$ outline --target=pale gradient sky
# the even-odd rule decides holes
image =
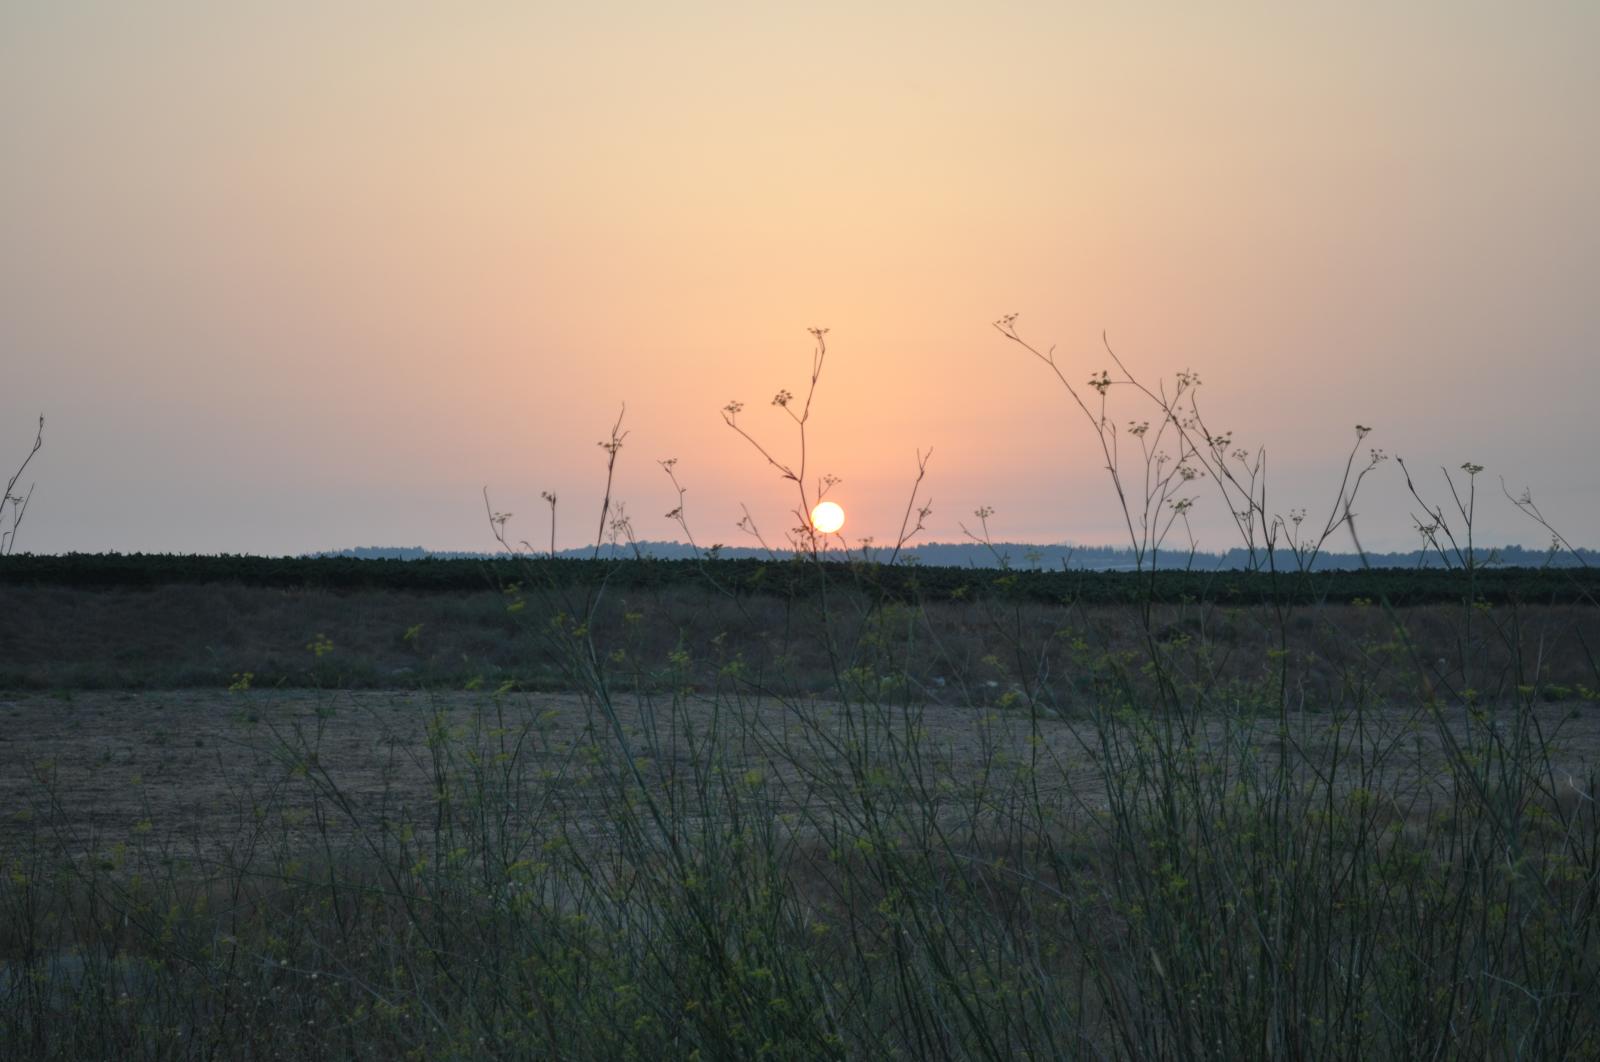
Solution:
[[[1006,540],[1118,542],[1116,514],[1091,436],[1041,370],[988,326],[1007,311],[1083,379],[1103,366],[1102,328],[1130,363],[1154,375],[1192,366],[1205,378],[1215,424],[1272,452],[1275,503],[1324,511],[1355,422],[1417,469],[1487,465],[1480,538],[1542,544],[1546,537],[1509,509],[1493,477],[1525,486],[1575,542],[1600,544],[1600,428],[1594,411],[1600,335],[1600,3],[1117,4],[327,4],[12,2],[0,6],[0,455],[20,459],[39,411],[49,419],[21,549],[290,552],[373,543],[489,549],[480,487],[536,542],[546,534],[540,490],[559,492],[564,546],[592,538],[605,457],[595,446],[625,400],[630,428],[616,486],[642,538],[676,537],[673,493],[655,460],[677,456],[697,539],[741,544],[740,502],[776,532],[790,494],[717,415],[735,397],[751,430],[788,447],[772,392],[803,389],[813,324],[830,326],[831,351],[814,418],[813,470],[837,473],[852,536],[893,537],[920,448],[932,446],[930,539],[953,540],[980,504],[994,507],[991,529]],[[1397,467],[1378,472],[1361,515],[1367,545],[1394,549],[1414,542]],[[1201,547],[1230,547],[1218,502],[1201,495]]]

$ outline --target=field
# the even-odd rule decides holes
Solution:
[[[799,563],[733,591],[748,565],[665,579],[616,565],[608,578],[552,578],[536,564],[482,588],[69,579],[15,576],[0,589],[1,699],[0,1027],[11,1050],[35,1057],[1252,1057],[1593,1056],[1600,1034],[1589,1000],[1600,985],[1599,709],[1591,647],[1600,644],[1600,614],[1580,573],[1551,594],[1546,573],[1500,573],[1497,596],[1470,593],[1474,572],[1437,573],[1430,596],[1411,604],[1326,592],[1259,577],[1213,597],[1100,589],[1047,594],[1003,573],[900,573]]]
[[[1178,571],[1162,578],[1147,614],[1134,579],[1120,574],[829,568],[819,579],[803,565],[665,565],[655,570],[564,562],[562,582],[542,584],[549,569],[450,562],[418,577],[399,562],[362,573],[359,562],[253,562],[217,566],[234,577],[210,582],[161,582],[174,567],[171,559],[39,565],[26,558],[0,558],[0,690],[225,688],[247,672],[256,687],[460,689],[471,684],[571,692],[566,646],[543,637],[557,615],[581,615],[605,651],[631,654],[618,668],[630,681],[655,682],[675,647],[687,647],[692,682],[706,689],[736,660],[748,677],[827,694],[836,679],[823,626],[850,666],[884,660],[888,635],[900,650],[891,663],[921,695],[935,701],[985,704],[1013,690],[1064,710],[1082,700],[1092,659],[1105,652],[1147,653],[1147,632],[1180,659],[1203,647],[1215,657],[1206,665],[1235,680],[1260,679],[1268,651],[1281,651],[1296,698],[1337,704],[1345,678],[1358,673],[1393,697],[1415,696],[1424,683],[1503,697],[1534,668],[1542,697],[1569,699],[1583,682],[1595,686],[1594,650],[1600,649],[1599,585],[1587,571],[1481,572],[1473,606],[1480,624],[1461,624],[1466,577],[1453,571],[1337,573],[1313,581],[1227,573],[1216,583]],[[1410,639],[1404,651],[1395,637],[1397,619]],[[194,569],[205,575],[213,558],[199,558]]]
[[[548,782],[535,797],[562,834],[597,835],[605,826],[604,801],[563,770],[596,736],[592,707],[575,695],[418,694],[413,692],[185,691],[137,693],[88,692],[64,702],[55,696],[14,694],[0,704],[7,735],[0,747],[0,803],[33,811],[0,824],[0,841],[15,845],[34,832],[36,816],[52,817],[92,854],[120,846],[123,856],[152,864],[173,853],[198,865],[223,859],[260,828],[258,795],[272,792],[273,825],[291,845],[308,844],[320,788],[291,784],[310,749],[324,793],[338,791],[345,806],[323,826],[341,850],[358,840],[361,826],[432,803],[431,733],[482,740],[496,730],[536,735],[524,759],[529,773]],[[892,711],[882,723],[893,733],[915,725],[952,792],[988,774],[1037,759],[1049,770],[1048,788],[1070,793],[1085,811],[1105,812],[1107,779],[1094,751],[1099,737],[1087,721],[1052,719],[1030,722],[1020,713],[923,706]],[[689,696],[676,723],[701,734],[717,722],[741,735],[740,754],[722,765],[739,775],[761,771],[783,813],[805,818],[832,813],[825,796],[805,781],[843,768],[833,750],[848,743],[847,710],[837,703],[750,698],[730,707],[711,697]],[[1448,755],[1426,716],[1390,709],[1366,714],[1363,757],[1398,739],[1408,744],[1404,754],[1383,757],[1372,781],[1384,792],[1414,799],[1448,775]],[[1583,778],[1600,763],[1600,712],[1573,703],[1541,705],[1531,717],[1551,739],[1550,769],[1557,779]],[[1278,759],[1286,751],[1276,721],[1218,719],[1201,726],[1193,736],[1198,755]],[[1289,716],[1287,742],[1304,751],[1339,741],[1335,717],[1302,711]],[[658,749],[669,738],[665,731],[644,736],[653,721],[650,697],[617,703],[618,722],[634,740]],[[646,772],[661,793],[670,789],[669,774],[693,772],[687,745]],[[1450,720],[1455,741],[1466,740],[1467,715]]]

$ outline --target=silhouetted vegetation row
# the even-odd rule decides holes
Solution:
[[[280,558],[234,555],[120,554],[0,556],[0,586],[57,586],[104,589],[219,583],[290,589],[462,592],[518,584],[555,587],[605,583],[619,590],[714,584],[732,593],[806,596],[820,589],[823,578],[843,579],[899,599],[952,600],[996,593],[1036,602],[1126,603],[1147,600],[1171,603],[1200,600],[1242,604],[1274,600],[1306,604],[1368,601],[1404,605],[1464,601],[1593,604],[1600,600],[1600,569],[1491,568],[1469,574],[1458,569],[1390,569],[1268,572],[1173,570],[1142,572],[1006,570],[835,562],[816,566],[807,562],[724,559],[706,561],[645,559],[623,561],[544,558],[377,560],[336,557]]]

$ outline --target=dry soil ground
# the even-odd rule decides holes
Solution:
[[[67,699],[44,693],[0,693],[0,851],[16,851],[30,833],[46,828],[71,851],[87,854],[119,845],[151,855],[226,858],[270,816],[276,837],[309,842],[316,834],[313,782],[336,786],[348,797],[350,814],[335,812],[325,825],[334,836],[351,834],[354,823],[392,822],[427,805],[433,789],[429,729],[443,724],[461,767],[470,746],[488,754],[526,732],[516,761],[540,792],[539,813],[572,821],[596,814],[591,785],[575,766],[593,713],[578,696],[285,691],[186,691],[80,692]],[[653,779],[690,768],[696,754],[682,736],[691,729],[704,734],[716,713],[736,770],[759,770],[783,790],[779,803],[793,807],[823,799],[807,780],[842,765],[851,724],[834,704],[764,701],[719,706],[696,698],[674,722],[665,703],[619,700],[618,723],[643,756],[644,734],[677,731],[680,741],[657,747],[645,770]],[[1088,721],[1031,720],[1024,714],[930,705],[911,720],[897,708],[881,720],[898,733],[914,721],[944,790],[958,792],[981,776],[1039,755],[1041,784],[1094,805],[1103,799],[1105,776],[1094,755],[1094,729]],[[1368,748],[1390,748],[1385,787],[1424,787],[1441,756],[1441,731],[1430,716],[1392,710],[1368,715]],[[1551,742],[1552,784],[1588,788],[1589,773],[1600,768],[1600,707],[1542,704],[1534,718]],[[1276,719],[1258,719],[1246,736],[1210,722],[1195,743],[1235,757],[1243,750],[1272,754],[1286,744]],[[1327,715],[1291,716],[1287,743],[1314,751],[1334,740]],[[1458,734],[1467,718],[1455,709],[1447,723]]]

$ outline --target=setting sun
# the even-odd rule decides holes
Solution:
[[[845,514],[843,508],[837,503],[830,501],[822,501],[815,506],[811,513],[811,523],[816,530],[825,534],[837,533],[845,523]]]

